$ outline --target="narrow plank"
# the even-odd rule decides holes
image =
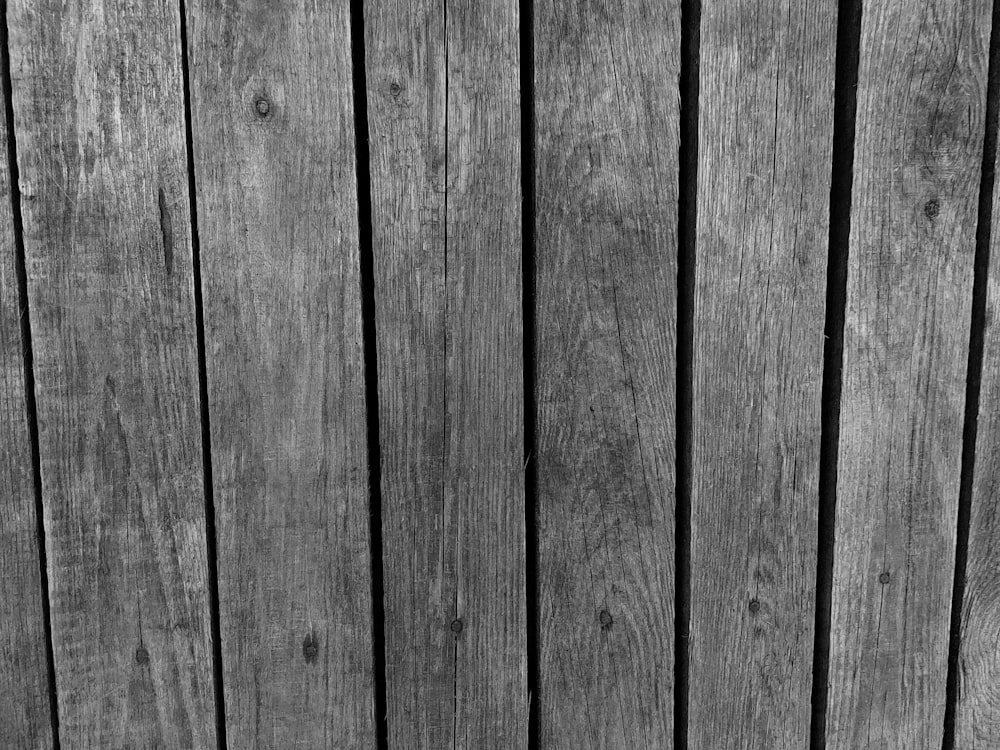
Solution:
[[[110,0],[95,5],[81,0],[13,0],[8,6],[13,94],[36,384],[42,484],[62,746],[67,748],[210,747],[215,745],[213,687],[193,281],[178,7],[175,2]]]
[[[542,0],[535,9],[536,159],[537,429],[540,653],[540,735],[544,748],[671,747],[673,743],[675,410],[680,29],[680,2],[583,0],[569,13],[555,0]]]
[[[1000,192],[993,186],[992,225],[988,274],[982,374],[976,445],[965,589],[962,609],[955,730],[955,747],[962,749],[1000,747],[1000,650],[996,647],[1000,640],[1000,514],[997,503],[1000,485],[1000,333],[998,299],[1000,291]]]
[[[373,237],[382,468],[387,705],[390,747],[522,748],[527,743],[521,249],[518,5],[512,0],[454,0],[447,2],[373,0],[365,5]]]
[[[701,32],[697,241],[694,326],[689,737],[692,747],[787,748],[808,746],[810,730],[825,306],[837,20],[836,3],[705,0],[702,5]]]
[[[45,629],[37,533],[38,527],[27,408],[21,322],[23,313],[16,269],[17,256],[11,198],[11,176],[7,158],[0,158],[0,442],[0,494],[5,500],[0,506],[0,696],[0,747],[16,750],[42,750],[53,747]],[[6,128],[0,128],[0,154],[7,155],[9,135]],[[6,93],[0,95],[0,107],[7,109]]]
[[[827,747],[940,748],[942,740],[977,210],[982,153],[991,2],[982,0],[957,3],[950,0],[873,0],[864,3],[861,32],[852,218],[846,305],[831,635]]]
[[[197,0],[188,3],[192,120],[203,291],[214,491],[217,513],[220,613],[228,742],[238,748],[329,748],[374,746],[374,720],[368,479],[359,269],[359,244],[349,5],[345,2],[322,4],[292,0],[234,4]]]

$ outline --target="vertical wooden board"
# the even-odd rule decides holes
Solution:
[[[675,410],[680,29],[680,3],[629,0],[623,4],[584,0],[570,9],[553,0],[542,0],[535,10],[537,384],[540,662],[540,730],[542,746],[556,748],[669,747],[673,744]]]
[[[373,237],[382,468],[387,703],[390,747],[523,747],[527,741],[522,352],[518,54],[518,10],[513,0],[453,0],[447,4],[418,1],[403,7],[389,0],[372,0],[365,8]]]
[[[223,672],[229,743],[236,748],[325,748],[374,746],[374,719],[368,479],[359,267],[359,242],[349,3],[316,4],[299,0],[229,4],[198,0],[189,3],[192,116],[206,336],[206,358],[217,525]]]
[[[961,750],[1000,747],[1000,582],[1000,508],[997,500],[1000,488],[1000,335],[1000,192],[994,185],[990,255],[988,274],[983,358],[965,586],[961,622],[955,733],[955,747]]]
[[[810,728],[823,360],[837,14],[835,1],[811,3],[707,0],[702,4],[701,31],[697,245],[694,329],[689,737],[692,747],[772,748],[808,746]]]
[[[991,2],[984,0],[957,3],[950,0],[872,0],[863,4],[844,349],[831,634],[827,747],[939,748],[942,740],[978,195],[980,179]]]
[[[62,747],[209,747],[215,744],[213,686],[194,303],[178,6],[168,1],[15,0],[8,6],[14,106],[31,320],[54,649]]]
[[[25,385],[25,361],[23,355],[21,331],[22,302],[20,298],[16,268],[16,250],[11,199],[11,176],[6,158],[0,158],[0,445],[0,588],[0,696],[0,747],[22,750],[53,747],[43,604],[39,558],[35,496]],[[0,127],[0,154],[7,154],[7,129]],[[5,96],[0,94],[0,106],[6,107]]]

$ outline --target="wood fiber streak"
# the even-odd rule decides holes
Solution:
[[[375,746],[367,449],[349,4],[291,0],[230,3],[189,0],[192,121],[203,294],[214,494],[217,510],[220,619],[228,742],[234,748],[334,748]]]
[[[13,0],[8,7],[13,96],[34,356],[44,516],[62,747],[71,748],[182,748],[215,746],[215,728],[192,260],[178,6],[166,0],[84,2],[80,0]]]
[[[387,0],[370,0],[365,7],[374,268],[382,467],[386,665],[389,745],[393,747],[513,748],[527,746],[527,724],[521,250],[520,131],[518,9],[513,0],[453,0],[446,5],[418,0],[406,6]]]
[[[22,314],[16,270],[16,249],[11,200],[11,176],[6,158],[0,158],[0,445],[0,563],[0,696],[0,747],[16,750],[40,750],[52,747],[49,691],[35,501],[35,494],[25,386],[25,369],[20,328]],[[6,154],[8,134],[6,128],[0,128],[0,154]],[[0,97],[0,107],[7,103]]]
[[[694,332],[689,740],[693,748],[806,748],[810,731],[823,359],[837,17],[836,2],[704,1],[701,19],[698,202]]]
[[[940,748],[942,739],[963,428],[977,210],[983,142],[991,3],[987,0],[871,0],[863,3],[852,208],[845,323],[827,729],[828,748]]]
[[[537,337],[539,522],[540,736],[544,748],[672,747],[674,694],[675,416],[680,29],[680,2],[582,0],[570,9],[553,0],[543,0],[536,5],[535,52],[537,159]]]

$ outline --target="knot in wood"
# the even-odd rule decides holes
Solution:
[[[318,654],[318,643],[316,637],[311,633],[305,636],[302,646],[302,653],[307,663],[313,663],[316,661]]]
[[[603,629],[607,630],[611,628],[613,624],[613,618],[610,612],[606,609],[600,611],[599,616],[599,621]]]
[[[271,100],[265,95],[259,95],[254,102],[254,109],[258,117],[263,119],[269,117],[271,110]]]
[[[879,582],[884,585],[890,582],[890,573],[886,571],[887,572],[882,572],[879,576]]]
[[[924,212],[927,217],[932,220],[938,216],[940,212],[940,203],[938,199],[932,199],[927,201],[924,207]]]
[[[464,628],[464,624],[461,618],[456,618],[451,622],[450,627],[451,631],[457,635],[461,633]]]
[[[397,81],[392,81],[389,87],[389,92],[394,98],[399,96],[402,91],[402,87]]]
[[[758,599],[754,598],[749,601],[748,607],[751,614],[756,614],[760,611],[761,605]]]
[[[135,659],[136,663],[140,665],[144,665],[149,663],[149,654],[146,648],[140,645],[135,652]]]

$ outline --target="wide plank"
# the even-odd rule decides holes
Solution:
[[[535,7],[536,164],[537,438],[538,503],[539,719],[542,748],[673,747],[674,643],[675,412],[680,31],[680,2],[586,0],[569,9],[554,0],[544,0]]]
[[[522,335],[520,137],[518,6],[513,0],[419,0],[403,5],[391,0],[365,2],[365,17],[381,459],[386,681],[389,743],[391,747],[513,748],[527,745],[527,724]]]
[[[330,748],[375,746],[368,472],[360,284],[358,216],[349,4],[294,1],[231,4],[197,0],[188,3],[192,126],[203,295],[214,496],[217,509],[220,620],[228,743],[239,748]]]
[[[788,748],[808,746],[811,714],[822,387],[837,18],[837,3],[752,0],[702,2],[701,31],[692,440],[690,680],[689,737],[692,748]]]
[[[984,129],[988,48],[992,3],[987,0],[867,0],[862,9],[852,209],[845,322],[827,717],[827,748],[941,748],[954,566],[977,212]]]
[[[9,133],[5,127],[0,131],[0,194],[0,446],[0,528],[0,696],[0,747],[16,750],[42,750],[53,747],[46,641],[38,541],[38,526],[28,417],[24,353],[21,329],[25,300],[21,299],[16,268],[17,256],[13,215],[11,175],[7,159]],[[0,95],[0,106],[7,108],[6,93]]]
[[[170,1],[11,0],[7,12],[37,403],[41,470],[61,743],[66,748],[211,748],[216,742],[192,259],[178,4]]]

